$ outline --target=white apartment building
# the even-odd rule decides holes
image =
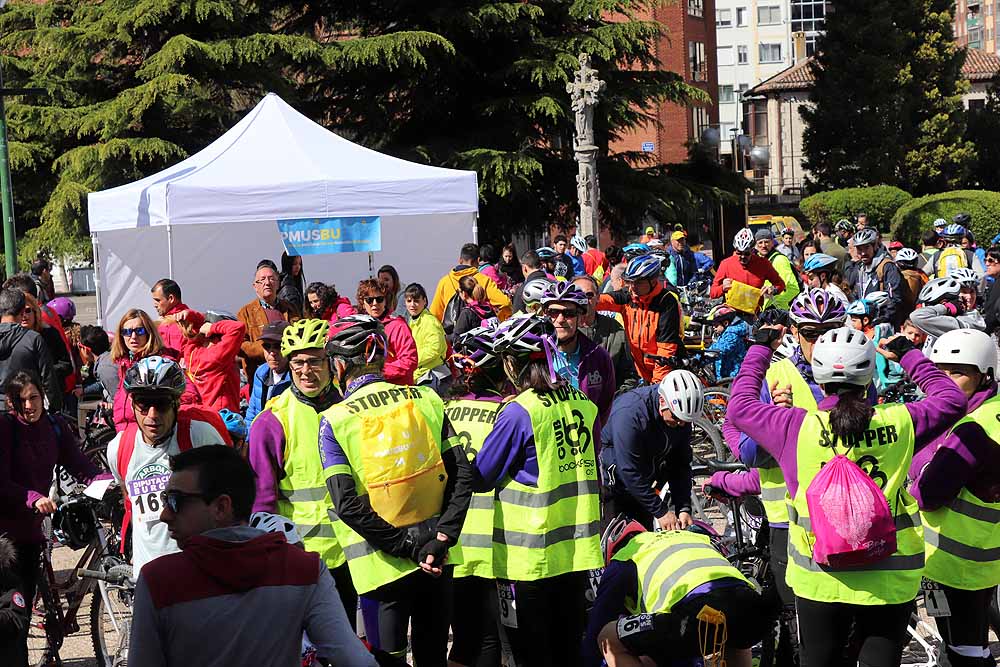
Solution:
[[[807,57],[813,54],[817,37],[823,29],[828,0],[716,0],[716,30],[719,96],[719,117],[722,154],[730,160],[732,130],[741,131],[750,124],[744,121],[744,110],[741,100],[742,93],[794,64],[797,40],[800,53],[803,48]]]

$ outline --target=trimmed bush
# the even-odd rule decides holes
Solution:
[[[1000,231],[1000,192],[977,190],[959,190],[930,195],[911,200],[897,211],[892,221],[891,232],[892,239],[899,239],[909,247],[920,248],[920,233],[933,227],[933,221],[938,218],[942,218],[950,222],[953,216],[960,212],[970,213],[972,220],[971,226],[979,246],[988,247],[992,238]]]
[[[896,187],[881,185],[864,188],[850,188],[818,193],[802,200],[799,205],[800,209],[812,225],[822,222],[834,223],[842,218],[851,218],[860,212],[867,213],[868,219],[884,232],[897,210],[912,199],[911,195]]]

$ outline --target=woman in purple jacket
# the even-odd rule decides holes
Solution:
[[[13,544],[17,557],[16,567],[23,586],[23,593],[28,605],[32,604],[36,588],[40,553],[45,541],[41,528],[43,517],[56,511],[56,503],[48,496],[53,480],[54,465],[64,466],[77,480],[90,481],[102,472],[84,456],[73,430],[61,416],[51,415],[45,411],[40,380],[32,372],[20,371],[9,379],[5,389],[12,410],[6,415],[0,415],[0,534],[5,534]],[[27,641],[26,633],[19,641]]]
[[[941,435],[966,412],[966,396],[902,335],[886,340],[885,348],[929,398],[910,404],[869,405],[864,395],[875,371],[876,349],[862,333],[844,327],[822,334],[813,350],[812,371],[824,394],[816,410],[779,407],[761,402],[759,391],[773,351],[780,344],[784,327],[761,327],[734,383],[727,413],[735,426],[761,444],[780,465],[791,498],[788,581],[796,597],[802,661],[810,667],[841,665],[852,634],[861,647],[860,663],[872,667],[898,666],[907,635],[906,628],[923,566],[923,538],[916,504],[903,487],[912,455]],[[889,557],[853,567],[834,567],[813,561],[813,547],[816,537],[810,526],[806,492],[812,480],[835,453],[845,454],[867,473],[883,492],[895,519],[897,548]],[[832,521],[840,508],[823,506]]]

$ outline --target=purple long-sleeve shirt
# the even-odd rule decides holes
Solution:
[[[249,447],[249,461],[256,475],[256,496],[253,507],[253,512],[276,512],[278,482],[284,475],[285,436],[281,423],[270,410],[266,409],[258,414],[251,426],[248,439]]]
[[[986,433],[978,423],[972,422],[957,426],[951,431],[937,438],[914,457],[910,470],[910,477],[915,480],[909,489],[921,509],[927,511],[938,509],[953,500],[965,486],[980,499],[989,502],[1000,502],[1000,447]],[[968,400],[968,413],[980,407],[987,400],[997,395],[997,386],[992,382],[988,388],[977,392]]]
[[[762,345],[753,345],[745,358],[739,374],[733,384],[727,412],[731,417],[734,426],[754,439],[778,461],[790,494],[794,499],[798,487],[797,467],[798,435],[808,411],[800,408],[785,408],[763,403],[759,399],[759,390],[771,358],[771,349]],[[911,350],[902,358],[901,363],[905,371],[927,396],[924,400],[906,404],[914,429],[914,450],[918,451],[929,444],[965,414],[967,403],[965,395],[950,378],[940,371],[919,351]],[[838,396],[826,396],[818,406],[819,410],[828,411],[837,405]]]

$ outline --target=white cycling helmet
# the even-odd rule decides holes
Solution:
[[[864,296],[864,300],[865,300],[881,309],[889,302],[890,298],[888,292],[882,291],[873,291]]]
[[[873,244],[878,240],[878,232],[874,229],[870,227],[866,227],[859,230],[853,235],[852,240],[855,247],[866,245]]]
[[[813,349],[811,366],[816,384],[841,383],[867,387],[872,380],[875,371],[876,351],[874,346],[863,332],[845,327],[831,330],[820,336]]]
[[[996,374],[996,361],[997,351],[995,342],[991,337],[982,331],[974,329],[956,329],[947,332],[939,337],[934,343],[929,355],[929,360],[936,364],[961,364],[975,366],[983,373],[995,378]]]
[[[583,253],[587,252],[588,248],[587,241],[581,236],[577,235],[572,238],[570,242],[572,246],[580,252]]]
[[[753,232],[748,228],[743,228],[735,235],[733,245],[735,250],[739,252],[744,252],[750,249],[755,243]]]
[[[947,301],[953,301],[959,297],[961,290],[961,284],[956,279],[949,277],[932,279],[924,285],[918,295],[918,302],[925,305],[935,305]]]
[[[791,358],[795,353],[798,347],[797,339],[791,333],[785,333],[782,337],[781,343],[777,349],[775,349],[772,355],[772,363],[780,361],[784,359]]]
[[[906,248],[904,247],[897,252],[896,259],[897,262],[913,262],[917,261],[919,257],[916,251],[910,248]]]
[[[287,543],[294,545],[302,545],[303,541],[298,531],[295,523],[283,516],[265,512],[255,512],[250,516],[249,526],[267,532],[271,532],[282,533],[285,537]]]
[[[526,283],[522,289],[521,295],[523,300],[526,304],[537,303],[541,302],[542,297],[546,291],[552,284],[549,280],[542,278],[536,278]]]
[[[966,267],[954,268],[948,272],[947,277],[957,280],[962,287],[967,287],[978,288],[980,281],[980,277],[973,269]]]
[[[938,218],[934,220],[932,227],[936,230],[942,229],[948,225],[948,222],[943,218]]]
[[[704,394],[703,385],[692,372],[685,370],[674,370],[667,374],[660,383],[658,389],[659,396],[677,419],[687,422],[692,422],[703,414],[704,402]]]

